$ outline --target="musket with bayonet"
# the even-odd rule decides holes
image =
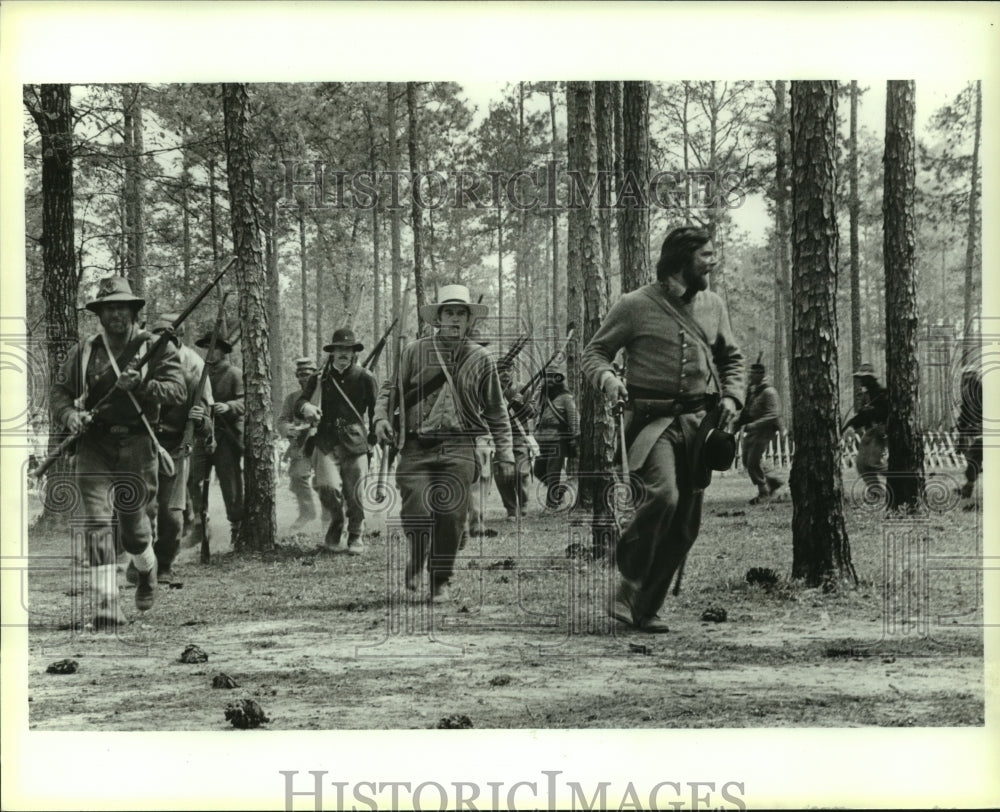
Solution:
[[[137,360],[128,364],[129,368],[138,370],[144,366],[152,359],[157,357],[167,342],[176,336],[174,331],[185,321],[203,300],[219,282],[235,260],[231,258],[225,264],[217,275],[178,316],[164,332],[155,340],[150,348]],[[113,382],[87,409],[88,416],[81,430],[67,437],[51,452],[46,456],[32,473],[33,477],[40,478],[57,459],[84,433],[88,430],[93,418],[108,402],[116,390]],[[86,374],[86,370],[82,370],[81,374]]]

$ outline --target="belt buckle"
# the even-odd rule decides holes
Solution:
[[[109,433],[115,435],[126,435],[130,433],[130,429],[128,426],[120,425],[112,425],[108,427]]]

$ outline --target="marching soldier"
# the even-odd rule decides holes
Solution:
[[[887,446],[888,392],[877,380],[873,365],[864,362],[854,374],[855,379],[864,390],[864,404],[845,426],[845,430],[863,430],[856,460],[857,472],[869,487],[881,488],[881,476],[885,474],[887,469]]]
[[[78,343],[70,352],[51,391],[53,414],[72,434],[78,434],[75,473],[83,512],[87,520],[86,545],[93,576],[96,609],[93,628],[113,630],[126,621],[118,602],[115,526],[115,513],[121,542],[137,569],[136,608],[143,612],[152,608],[157,584],[157,561],[153,549],[149,507],[157,500],[158,458],[152,427],[158,420],[161,407],[184,405],[186,388],[177,350],[168,342],[142,371],[129,366],[153,341],[153,336],[137,326],[137,317],[146,300],[133,295],[128,281],[120,276],[101,280],[96,298],[85,305],[100,319],[100,331]],[[89,409],[110,388],[113,394],[95,415]]]
[[[214,401],[210,409],[214,427],[215,448],[213,452],[202,439],[196,444],[192,460],[189,489],[196,518],[188,543],[193,546],[201,544],[203,534],[211,536],[207,524],[207,483],[214,466],[222,493],[231,532],[231,544],[236,545],[243,517],[243,490],[242,457],[244,449],[244,420],[245,408],[243,374],[242,369],[231,364],[228,357],[233,349],[223,323],[216,327],[215,345],[206,357]],[[211,348],[212,330],[196,342],[197,348]],[[199,420],[201,406],[192,408],[192,417]]]
[[[324,547],[331,552],[359,555],[365,551],[362,537],[365,517],[361,487],[368,470],[369,437],[376,395],[376,383],[373,375],[357,363],[358,353],[364,348],[350,328],[340,328],[335,331],[329,344],[323,348],[330,355],[321,375],[313,374],[305,384],[297,402],[296,413],[315,429],[314,436],[308,438],[304,453],[312,457],[316,488],[322,505],[332,516],[325,536]],[[342,540],[346,512],[347,540]]]
[[[563,489],[561,482],[562,471],[566,461],[577,457],[580,431],[579,414],[575,400],[565,385],[565,372],[554,366],[546,369],[539,416],[537,421],[534,435],[539,447],[539,453],[535,463],[535,476],[546,488],[545,508],[558,509],[562,501]]]
[[[784,483],[780,477],[765,472],[762,463],[764,453],[781,428],[780,400],[776,388],[766,379],[766,369],[758,357],[758,361],[750,366],[749,381],[746,404],[734,426],[744,428],[742,462],[752,482],[758,488],[758,494],[749,501],[754,505],[767,501]]]
[[[313,521],[317,517],[312,482],[312,462],[310,457],[305,454],[304,445],[310,427],[308,423],[298,421],[295,417],[295,408],[305,389],[306,384],[316,372],[316,365],[311,358],[303,357],[295,361],[296,368],[295,373],[300,388],[285,397],[281,413],[277,421],[277,431],[289,440],[289,447],[286,453],[289,461],[290,490],[296,498],[298,506],[298,515],[292,526],[292,532],[298,531]]]
[[[529,424],[539,414],[534,405],[521,394],[515,384],[512,370],[506,369],[498,372],[511,424],[515,465],[515,475],[514,480],[509,488],[498,487],[507,515],[508,521],[514,521],[525,514],[528,499],[527,486],[531,473],[532,445],[533,439],[530,433]]]

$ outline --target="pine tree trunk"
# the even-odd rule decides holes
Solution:
[[[551,277],[551,324],[554,330],[562,322],[558,308],[559,294],[559,212],[558,207],[554,207],[551,213],[551,230],[552,252]],[[555,90],[553,85],[549,91],[549,104],[552,147],[552,160],[556,161],[558,157],[558,137],[556,111]]]
[[[145,291],[145,251],[144,228],[144,185],[141,167],[141,155],[144,149],[142,129],[143,123],[141,84],[122,85],[124,156],[124,187],[126,254],[125,266],[134,294],[142,296]]]
[[[597,168],[599,181],[602,188],[607,187],[609,200],[613,202],[614,198],[609,192],[618,188],[613,184],[614,174],[614,131],[613,82],[595,82],[595,119],[597,142]],[[613,209],[601,206],[597,209],[601,248],[601,266],[606,288],[606,300],[610,301],[612,293],[611,289],[612,247],[612,225]]]
[[[235,545],[236,552],[263,551],[275,547],[276,529],[274,429],[271,405],[271,372],[268,345],[267,282],[261,253],[259,208],[247,122],[249,99],[246,84],[224,84],[223,102],[227,172],[230,199],[231,223],[236,260],[246,409],[245,420],[244,480],[245,486],[244,516]]]
[[[213,261],[213,267],[218,267],[220,258],[218,239],[218,228],[219,230],[216,196],[215,171],[216,162],[214,158],[209,158],[208,162],[209,178],[209,207],[211,248]]]
[[[863,360],[861,328],[860,259],[859,248],[859,225],[860,201],[858,193],[859,176],[857,129],[858,101],[859,96],[858,84],[855,79],[851,84],[850,131],[849,150],[850,193],[849,202],[850,234],[851,355],[852,371],[857,370]],[[862,389],[856,386],[854,405],[855,411],[862,406]]]
[[[808,586],[833,585],[846,578],[856,581],[843,514],[843,485],[841,479],[836,305],[838,240],[836,218],[836,82],[815,81],[791,83],[792,233],[793,257],[793,341],[792,398],[795,429],[795,449],[789,482],[793,501],[793,578],[804,578]]]
[[[580,449],[580,506],[592,509],[592,534],[594,550],[605,551],[612,545],[615,525],[609,496],[614,479],[612,474],[616,435],[612,416],[601,392],[592,386],[575,386],[580,407],[581,428]],[[571,209],[568,216],[572,227],[569,248],[571,255],[568,272],[580,291],[580,346],[584,346],[598,330],[607,310],[607,293],[601,266],[600,225],[591,206]],[[567,132],[568,154],[567,171],[578,172],[588,189],[594,185],[598,165],[594,89],[590,82],[568,82],[567,87],[567,102],[569,121]],[[579,377],[574,367],[568,380],[578,385]]]
[[[26,85],[23,90],[24,101],[41,135],[42,234],[41,241],[43,266],[42,294],[46,331],[46,355],[50,388],[57,382],[66,353],[78,340],[77,300],[79,280],[75,264],[74,239],[73,111],[69,84],[44,84],[38,87],[38,94]],[[47,488],[40,524],[48,528],[65,523],[67,516],[57,488]],[[63,456],[49,470],[50,482],[63,481],[72,474],[72,467]],[[54,414],[49,413],[48,453],[54,452],[61,440]]]
[[[775,357],[774,361],[775,377],[780,393],[792,396],[790,364],[792,309],[790,270],[790,258],[791,232],[788,213],[788,191],[790,181],[788,171],[788,140],[790,124],[786,103],[786,87],[784,81],[778,80],[775,84],[775,148],[776,162],[775,173],[776,255],[777,261],[775,331]],[[794,418],[787,425],[790,430],[794,429]]]
[[[915,83],[911,81],[889,81],[887,85],[883,207],[886,298],[886,361],[889,414],[887,427],[888,469],[886,480],[890,507],[916,504],[922,492],[924,472],[923,445],[917,424],[919,409],[919,372],[916,352],[918,317],[914,270],[915,236],[914,210],[915,206]]]
[[[301,317],[301,349],[303,357],[310,355],[308,335],[308,316],[309,310],[308,306],[309,296],[306,249],[305,226],[305,202],[300,199],[298,207],[298,222],[300,265],[300,295]]]
[[[425,298],[423,278],[422,212],[417,199],[417,195],[411,194],[411,226],[413,238],[414,276],[414,287],[417,311],[426,303]],[[419,146],[419,125],[417,103],[417,87],[415,82],[406,82],[406,92],[408,119],[408,148],[411,177],[415,177],[419,169],[418,158]]]
[[[389,213],[390,223],[392,320],[401,318],[402,280],[401,226],[401,212],[398,207],[392,207]],[[396,97],[393,82],[386,83],[387,103],[388,158],[390,172],[398,174],[399,164],[398,126],[396,115]]]
[[[649,184],[649,86],[647,82],[629,81],[623,85],[623,183],[632,183],[645,194]],[[622,278],[622,293],[632,291],[651,281],[649,254],[649,207],[625,196],[621,217],[621,227],[619,235],[619,250]]]
[[[279,229],[277,196],[272,192],[268,201],[267,228],[265,232],[265,253],[268,297],[267,301],[269,332],[269,349],[272,369],[276,371],[272,397],[274,414],[279,414],[282,407],[286,384],[280,293],[280,275],[278,262],[279,246]]]
[[[979,300],[981,292],[981,278],[980,267],[977,261],[977,241],[979,237],[979,202],[980,194],[979,157],[982,123],[982,105],[981,80],[977,80],[975,98],[974,139],[970,183],[965,273],[964,306],[964,336],[963,365],[980,356],[976,346],[978,336],[974,326],[979,310]]]

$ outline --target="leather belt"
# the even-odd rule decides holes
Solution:
[[[105,433],[114,437],[123,437],[146,433],[145,427],[141,423],[137,424],[114,424],[96,423],[95,428],[98,433]]]

